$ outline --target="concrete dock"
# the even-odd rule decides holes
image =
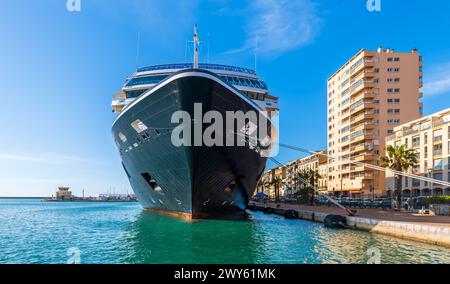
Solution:
[[[346,212],[341,209],[336,207],[318,206],[307,206],[284,204],[255,204],[249,205],[248,209],[254,211],[261,211],[270,214],[276,214],[292,219],[300,219],[323,223],[327,215],[340,215],[346,218],[346,222],[349,228],[387,235],[399,238],[427,243],[441,246],[450,247],[450,216],[430,216],[416,215],[404,212],[386,211],[374,209],[359,209],[356,216],[347,216]]]

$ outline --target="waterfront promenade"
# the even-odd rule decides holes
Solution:
[[[426,225],[441,226],[450,228],[450,216],[421,215],[408,212],[390,210],[374,209],[357,209],[356,217],[361,217],[378,219],[388,221],[406,222],[406,223]],[[342,215],[346,215],[346,213],[343,209],[333,206],[312,206],[293,204],[287,204],[279,203],[280,207],[279,208],[285,209],[311,211],[330,214]],[[277,204],[273,203],[255,203],[260,206],[268,206],[273,208],[277,208]]]
[[[400,238],[423,242],[450,247],[450,216],[442,216],[422,215],[406,212],[397,212],[392,210],[370,209],[358,209],[355,216],[348,216],[347,212],[337,207],[297,205],[298,204],[252,203],[256,206],[256,210],[264,211],[265,207],[273,208],[271,213],[281,215],[285,215],[287,210],[296,210],[298,218],[318,222],[324,222],[325,217],[331,214],[345,216],[348,225],[350,229],[354,229],[361,230],[388,235]]]

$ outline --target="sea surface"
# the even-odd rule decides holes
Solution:
[[[37,200],[0,200],[0,263],[159,263],[163,264],[208,263],[223,264],[246,263],[368,263],[450,263],[450,250],[445,248],[401,240],[389,237],[357,231],[327,229],[321,224],[300,220],[286,220],[282,217],[260,213],[251,213],[249,219],[244,221],[204,220],[192,222],[186,222],[176,218],[150,214],[143,211],[138,203],[50,203]]]

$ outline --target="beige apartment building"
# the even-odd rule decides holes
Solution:
[[[299,171],[312,170],[318,171],[320,177],[318,181],[318,190],[322,192],[327,192],[328,172],[327,159],[326,155],[327,151],[318,151],[317,153],[288,163],[282,167],[279,167],[266,171],[263,175],[257,188],[257,192],[263,191],[271,197],[275,197],[275,186],[273,181],[277,179],[281,179],[280,196],[284,196],[293,194],[299,190],[300,183],[298,179],[297,174]]]
[[[328,98],[327,103],[328,129],[328,193],[337,195],[368,196],[372,195],[381,196],[385,190],[385,174],[351,162],[359,162],[373,164],[379,164],[379,157],[385,154],[385,138],[393,132],[394,127],[412,120],[422,117],[422,104],[419,100],[423,97],[420,91],[422,84],[422,60],[420,54],[415,49],[410,52],[396,52],[391,49],[378,48],[377,52],[362,49],[328,79]]]
[[[277,190],[279,190],[278,195],[282,196],[286,186],[287,166],[279,166],[281,167],[274,168],[266,171],[261,178],[259,184],[258,182],[256,193],[263,192],[268,195],[271,199],[275,198],[277,194]],[[277,189],[276,180],[280,180],[282,184],[279,184]]]
[[[318,181],[317,188],[319,192],[326,192],[327,188],[328,174],[327,155],[327,151],[326,150],[322,151],[318,151],[314,154],[308,156],[297,160],[294,164],[296,167],[296,172],[310,170],[316,171],[319,173],[320,177]],[[300,183],[296,183],[296,190],[299,184]],[[294,181],[298,181],[296,176]]]
[[[450,175],[448,162],[450,155],[450,108],[444,110],[399,126],[394,129],[394,134],[386,137],[386,145],[399,146],[404,144],[409,149],[414,149],[418,155],[419,159],[419,164],[415,167],[409,170],[410,173],[445,181],[450,181]],[[432,184],[428,182],[417,179],[403,177],[402,188],[402,192],[404,196],[422,196],[450,194],[450,188],[437,184]],[[394,176],[390,173],[386,174],[387,192],[389,196],[395,189]]]

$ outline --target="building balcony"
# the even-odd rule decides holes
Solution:
[[[351,115],[355,115],[350,118],[351,125],[352,124],[356,124],[368,119],[372,119],[376,116],[372,113],[374,112],[366,111],[365,112],[358,114],[353,114]]]
[[[362,92],[356,93],[351,96],[352,101],[350,102],[353,103],[361,99],[373,99],[375,97],[375,93],[373,91],[369,90],[363,90]]]
[[[352,161],[357,162],[372,161],[376,159],[376,157],[374,155],[366,153],[364,153],[364,154],[352,157],[351,160]]]
[[[369,148],[366,144],[362,144],[360,145],[354,146],[350,148],[350,151],[353,152],[368,151],[368,147]]]
[[[375,138],[374,135],[370,134],[366,134],[352,138],[351,139],[351,144],[360,143],[363,141],[369,140],[373,140]]]
[[[364,102],[363,104],[354,108],[350,110],[352,114],[353,113],[356,113],[361,111],[365,109],[373,109],[375,108],[375,104],[371,102]]]
[[[354,132],[362,130],[370,130],[375,128],[375,126],[372,122],[366,121],[364,122],[356,123],[352,123],[351,126],[352,126],[350,130],[352,132]]]
[[[351,168],[351,172],[361,172],[365,170],[365,167],[363,166],[352,166]]]

